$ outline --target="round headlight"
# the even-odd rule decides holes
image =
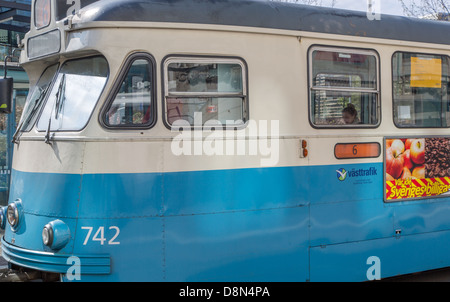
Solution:
[[[16,204],[14,203],[12,203],[8,205],[7,210],[7,219],[9,223],[12,227],[16,227],[18,225],[19,221],[19,212]]]
[[[51,246],[53,242],[53,230],[51,225],[50,224],[46,224],[48,225],[45,225],[42,231],[42,238],[44,245],[51,247]]]
[[[66,246],[70,239],[70,230],[68,226],[64,222],[60,220],[55,220],[50,222],[45,225],[42,231],[42,238],[43,244],[54,250],[59,250]]]

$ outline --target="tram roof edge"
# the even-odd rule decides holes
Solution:
[[[429,20],[381,14],[378,19],[370,20],[365,12],[288,3],[262,0],[145,0],[101,0],[83,8],[79,12],[82,22],[103,21],[167,22],[241,26],[302,31],[333,34],[409,41],[450,45],[450,41],[447,34],[450,30],[450,22]]]

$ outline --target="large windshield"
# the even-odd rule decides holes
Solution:
[[[65,62],[59,71],[47,101],[37,125],[38,131],[78,131],[85,127],[88,121],[107,80],[108,72],[108,68],[107,61],[102,57],[91,57],[93,58],[78,59]]]
[[[31,91],[28,98],[22,117],[21,126],[22,124],[21,131],[30,131],[34,124],[44,101],[46,93],[53,77],[57,70],[58,65],[56,64],[47,68],[42,75],[36,85]]]

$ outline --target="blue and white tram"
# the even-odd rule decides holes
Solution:
[[[450,101],[449,96],[450,48],[446,33],[450,24],[383,15],[375,19],[358,12],[263,1],[193,1],[120,0],[80,1],[33,0],[30,32],[25,36],[20,61],[30,77],[31,91],[16,135],[9,202],[0,215],[5,234],[2,240],[2,254],[12,267],[57,274],[66,281],[363,281],[450,266],[450,157],[449,152]]]

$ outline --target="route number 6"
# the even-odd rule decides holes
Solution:
[[[105,245],[103,244],[108,240],[105,238],[105,234],[104,227],[102,226],[97,229],[91,240],[92,241],[99,241],[101,245]],[[117,241],[115,241],[118,236],[120,232],[120,231],[119,227],[115,226],[111,226],[110,228],[109,226],[109,230],[115,230],[115,234],[114,235],[107,243],[109,245],[117,245],[121,243]],[[87,244],[89,240],[93,230],[93,227],[81,227],[81,229],[85,229],[89,231],[88,232],[83,243],[83,246]]]

